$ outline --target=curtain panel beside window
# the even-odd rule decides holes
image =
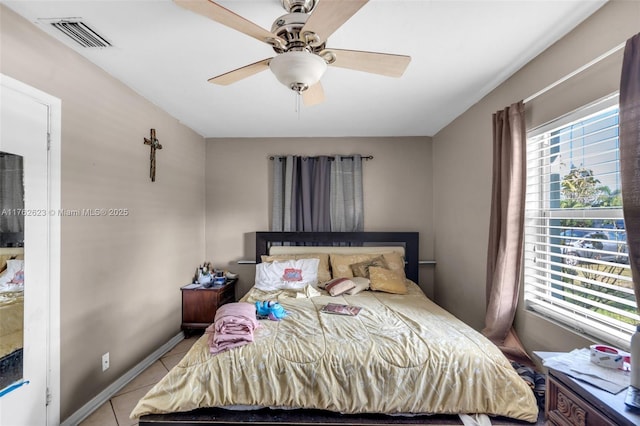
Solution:
[[[509,359],[526,364],[530,364],[530,360],[512,327],[518,300],[522,267],[522,253],[524,238],[524,213],[526,170],[526,137],[524,113],[524,103],[521,101],[493,114],[493,161],[492,196],[488,248],[486,286],[487,307],[485,319],[485,326],[482,333],[498,346]]]
[[[636,299],[640,306],[640,296],[640,32],[626,42],[621,75],[620,96],[620,117],[621,189],[623,201],[623,211],[627,234],[627,246]]]

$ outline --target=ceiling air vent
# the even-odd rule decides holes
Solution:
[[[80,45],[84,47],[97,47],[102,48],[111,46],[111,44],[104,38],[84,23],[80,21],[63,20],[59,20],[51,23],[51,25],[60,31]]]

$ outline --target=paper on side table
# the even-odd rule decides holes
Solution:
[[[549,367],[586,382],[611,393],[616,394],[629,386],[629,373],[621,370],[602,367],[595,364],[590,361],[590,350],[586,348],[582,349],[575,349],[571,352],[548,358],[543,361],[544,366]]]
[[[202,288],[202,285],[198,283],[193,283],[186,285],[181,288],[183,289],[191,289]]]

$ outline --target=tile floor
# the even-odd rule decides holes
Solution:
[[[188,338],[182,341],[139,375],[135,378],[123,388],[107,402],[101,406],[82,422],[78,426],[137,426],[139,422],[129,419],[129,414],[135,406],[140,398],[142,398],[151,387],[156,383],[174,366],[175,366],[200,336],[196,335]]]

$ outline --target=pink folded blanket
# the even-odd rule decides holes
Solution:
[[[215,354],[253,342],[253,331],[261,325],[257,322],[255,307],[253,304],[242,302],[236,302],[223,305],[217,310],[214,321],[206,330],[209,335],[208,342],[211,354]]]

